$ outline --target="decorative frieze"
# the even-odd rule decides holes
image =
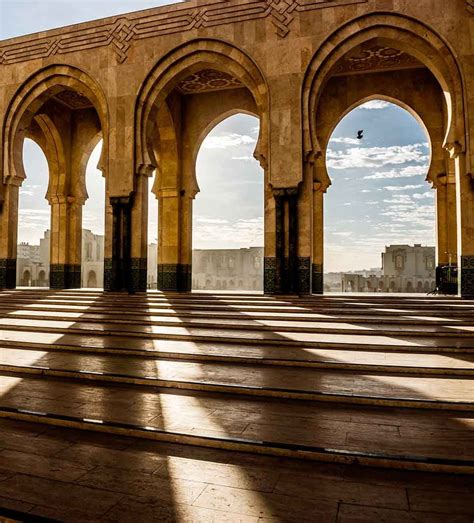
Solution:
[[[43,59],[51,56],[104,47],[110,47],[116,55],[119,63],[125,62],[133,41],[143,39],[185,32],[200,28],[212,27],[245,21],[269,18],[279,37],[284,38],[290,32],[295,13],[333,7],[364,3],[369,0],[246,0],[229,0],[196,7],[176,6],[145,11],[144,14],[121,16],[112,21],[81,24],[68,32],[50,31],[44,37],[34,36],[29,39],[0,45],[0,64],[7,65],[35,59]]]

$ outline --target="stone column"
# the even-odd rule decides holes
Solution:
[[[14,289],[16,286],[16,271],[17,249],[18,221],[18,210],[19,184],[13,179],[7,184],[0,187],[2,193],[2,197],[0,201],[0,289]]]
[[[299,291],[299,276],[298,271],[299,267],[298,260],[298,240],[299,236],[298,219],[298,189],[296,189],[287,191],[288,209],[288,272],[286,293],[297,294]]]
[[[323,274],[324,252],[324,194],[321,183],[315,182],[313,185],[313,251],[312,266],[312,294],[323,294]]]
[[[174,189],[163,189],[158,192],[159,208],[158,231],[158,258],[157,275],[158,289],[163,291],[186,292],[191,291],[190,241],[187,242],[188,252],[184,253],[183,245],[186,235],[185,230],[189,236],[189,228],[192,221],[192,205],[189,204],[189,197]]]
[[[298,188],[279,188],[273,189],[274,209],[274,253],[274,257],[267,256],[267,245],[266,250],[264,273],[264,285],[265,293],[272,294],[297,294],[301,291],[308,292],[301,288],[300,280],[304,279],[301,274],[306,270],[298,256],[299,240],[299,224],[298,215],[299,193]],[[266,223],[266,238],[269,227]]]
[[[112,291],[120,291],[124,290],[133,291],[131,268],[131,219],[132,197],[111,197],[110,202],[112,213],[112,224],[111,259],[107,262],[105,278],[105,290]]]
[[[436,182],[436,217],[437,235],[436,256],[437,266],[444,266],[449,264],[456,265],[457,261],[457,222],[456,199],[456,179],[454,169],[454,162],[451,160],[452,171],[438,176]]]
[[[49,198],[51,209],[50,263],[50,287],[53,289],[62,289],[79,288],[81,285],[81,267],[82,233],[81,227],[82,221],[82,208],[83,202],[77,202],[74,197],[64,196],[54,196]]]
[[[285,286],[284,282],[285,276],[285,260],[286,248],[285,219],[285,204],[284,191],[274,191],[275,205],[275,268],[275,273],[274,292],[280,294],[284,292]]]
[[[263,285],[265,294],[274,294],[277,292],[276,285],[277,278],[276,247],[277,242],[276,229],[276,201],[271,186],[265,183],[264,192],[264,274],[264,280]]]
[[[456,143],[449,147],[450,156],[454,161],[456,177],[457,200],[458,247],[459,291],[460,295],[465,298],[474,298],[474,176],[466,171],[466,154],[462,151],[460,146]]]
[[[137,174],[135,181],[135,190],[131,212],[131,258],[130,262],[131,278],[131,290],[138,292],[146,292],[147,286],[147,262],[148,228],[148,181],[149,175],[145,174]]]

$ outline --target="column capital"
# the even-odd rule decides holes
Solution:
[[[299,188],[297,187],[278,188],[272,187],[272,191],[275,198],[279,197],[280,198],[287,198],[293,196],[297,196],[299,192]]]
[[[456,141],[454,142],[450,142],[448,143],[444,146],[450,156],[451,159],[455,159],[461,154],[465,151],[464,150],[460,142]]]

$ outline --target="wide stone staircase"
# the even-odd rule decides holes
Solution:
[[[441,472],[474,473],[474,303],[453,298],[378,296],[270,297],[254,294],[179,294],[151,292],[143,296],[85,291],[45,291],[33,289],[0,292],[0,418],[17,420],[196,446],[324,461]]]

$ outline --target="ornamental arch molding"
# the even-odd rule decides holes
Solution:
[[[379,12],[362,16],[343,25],[329,36],[314,55],[306,71],[302,89],[303,139],[304,158],[312,163],[321,152],[321,145],[318,140],[316,129],[315,116],[320,98],[325,86],[332,75],[336,65],[342,57],[358,46],[375,39],[381,41],[414,57],[430,70],[439,83],[444,93],[446,105],[446,113],[444,146],[458,142],[463,151],[468,141],[466,134],[468,127],[463,76],[454,53],[446,42],[428,26],[412,18],[399,14]]]
[[[3,183],[11,183],[20,184],[25,177],[23,163],[22,146],[29,127],[34,119],[49,136],[53,136],[51,125],[41,117],[37,119],[42,107],[48,100],[64,91],[74,92],[88,99],[99,116],[104,142],[102,161],[103,168],[107,171],[108,153],[108,132],[109,124],[107,103],[105,95],[97,82],[84,72],[74,67],[62,65],[53,65],[39,71],[27,80],[17,91],[10,102],[5,116],[1,139],[2,147],[2,155],[1,162]]]
[[[155,128],[159,110],[165,103],[167,97],[180,81],[204,69],[214,69],[231,75],[239,80],[243,86],[249,90],[254,99],[260,121],[260,132],[255,152],[255,156],[264,168],[268,166],[269,154],[269,93],[265,79],[259,68],[251,58],[241,50],[234,46],[221,40],[207,39],[196,39],[173,50],[161,59],[146,79],[139,93],[136,105],[135,124],[135,172],[149,174],[157,167],[150,138]]]

